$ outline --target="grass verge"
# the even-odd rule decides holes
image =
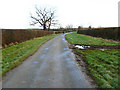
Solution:
[[[103,51],[99,50],[83,50],[75,49],[75,51],[79,53],[79,54],[85,61],[88,65],[88,67],[87,67],[90,74],[91,75],[92,75],[95,81],[99,88],[120,88],[119,84],[120,84],[119,78],[120,78],[119,72],[120,68],[119,70],[120,62],[119,64],[120,54],[120,50],[107,50]],[[75,44],[88,45],[100,45],[98,46],[107,45],[107,46],[118,45],[119,43],[119,42],[111,40],[104,39],[100,38],[97,38],[90,36],[79,34],[78,35],[75,31],[74,33],[67,34],[65,37],[67,41],[71,44]]]
[[[120,50],[105,50],[104,52],[99,50],[83,50],[75,49],[75,51],[79,52],[81,57],[83,57],[88,64],[88,67],[87,67],[91,75],[94,77],[95,81],[99,87],[100,88],[120,88],[118,79],[119,77],[118,71],[119,71],[118,67],[119,65],[118,61],[120,58]]]
[[[34,40],[29,40],[15,45],[5,48],[1,50],[2,52],[2,61],[0,61],[1,64],[2,62],[2,75],[4,75],[10,70],[17,66],[29,56],[36,52],[42,44],[51,39],[61,34],[53,34],[52,35],[36,38],[32,39]]]
[[[73,33],[67,34],[66,36],[66,40],[71,44],[76,44],[89,45],[118,45],[119,43],[119,42],[111,40],[110,40],[99,38],[94,37],[86,35],[78,34],[75,32]]]

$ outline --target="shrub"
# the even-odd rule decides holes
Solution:
[[[10,44],[10,46],[12,42],[12,44],[17,42],[18,43],[24,42],[24,41],[32,39],[38,37],[46,36],[47,35],[54,34],[54,31],[50,31],[36,30],[22,29],[2,29],[2,47],[6,47],[5,46]]]
[[[82,34],[89,35],[95,37],[101,37],[105,39],[111,39],[116,40],[120,40],[120,27],[113,27],[111,28],[95,28],[84,30],[78,30],[77,32],[78,34]]]

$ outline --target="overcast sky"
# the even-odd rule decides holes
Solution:
[[[57,19],[58,19],[60,24],[64,27],[67,25],[71,24],[75,27],[82,26],[87,27],[90,25],[94,27],[114,27],[118,26],[118,3],[120,0],[0,0],[0,28],[8,28],[12,29],[13,28],[33,28],[29,25],[30,19],[30,13],[34,13],[35,9],[35,5],[42,7],[51,7],[56,9],[56,13]],[[34,26],[34,28],[38,28],[38,26]]]

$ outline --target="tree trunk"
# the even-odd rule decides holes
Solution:
[[[51,22],[50,20],[48,27],[48,30],[50,30]]]
[[[43,30],[46,30],[46,24],[43,25]]]
[[[48,27],[48,30],[50,30],[50,24]]]

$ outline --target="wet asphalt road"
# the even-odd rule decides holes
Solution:
[[[64,35],[61,35],[54,38],[42,45],[38,51],[33,55],[28,58],[20,65],[16,68],[12,70],[4,77],[3,78],[3,82],[2,84],[3,88],[88,88],[92,87],[90,84],[79,69],[75,61],[75,59],[74,55],[68,47],[67,43],[64,37]]]

